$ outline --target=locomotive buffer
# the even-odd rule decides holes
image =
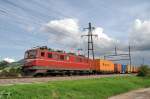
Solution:
[[[90,57],[90,51],[92,51],[92,53],[93,61],[95,59],[94,52],[93,40],[93,36],[96,37],[98,37],[98,35],[94,34],[92,34],[92,32],[95,28],[96,27],[92,27],[91,24],[92,23],[89,23],[89,27],[88,28],[84,28],[84,30],[87,29],[88,30],[88,34],[86,35],[81,35],[81,37],[87,36],[88,38],[88,60]]]

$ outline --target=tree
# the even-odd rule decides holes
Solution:
[[[0,64],[0,69],[4,69],[6,66],[7,68],[7,66],[9,63],[5,61],[1,61]]]
[[[146,65],[142,65],[139,69],[138,76],[145,77],[146,76],[150,76],[150,68]]]

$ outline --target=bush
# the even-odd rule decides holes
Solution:
[[[20,70],[19,69],[11,68],[8,74],[10,74],[8,76],[12,77],[16,77],[20,74]]]
[[[7,70],[2,70],[1,74],[0,72],[0,77],[19,77],[21,75],[21,71],[20,68],[11,68]]]
[[[150,68],[146,65],[142,65],[139,69],[139,71],[137,76],[146,77],[146,76],[150,76]]]
[[[0,70],[1,70],[5,68],[6,68],[9,63],[5,61],[0,61]]]

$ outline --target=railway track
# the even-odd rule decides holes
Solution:
[[[40,83],[52,81],[57,81],[70,80],[74,80],[85,79],[89,79],[102,78],[107,77],[122,76],[131,76],[136,74],[108,74],[106,75],[91,75],[77,76],[63,76],[59,77],[61,76],[57,77],[53,76],[54,77],[37,77],[39,78],[31,77],[16,78],[4,78],[0,79],[0,86],[6,85],[21,84],[25,84],[36,83]]]

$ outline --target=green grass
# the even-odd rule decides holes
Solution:
[[[107,99],[107,97],[121,93],[126,92],[130,90],[136,89],[144,87],[150,87],[150,79],[142,78],[131,76],[128,76],[124,77],[114,77],[95,79],[78,80],[70,81],[58,81],[46,83],[38,84],[29,84],[19,85],[5,86],[1,86],[0,89],[0,94],[2,94],[0,97],[0,99]],[[4,93],[7,94],[9,95],[4,95]]]

